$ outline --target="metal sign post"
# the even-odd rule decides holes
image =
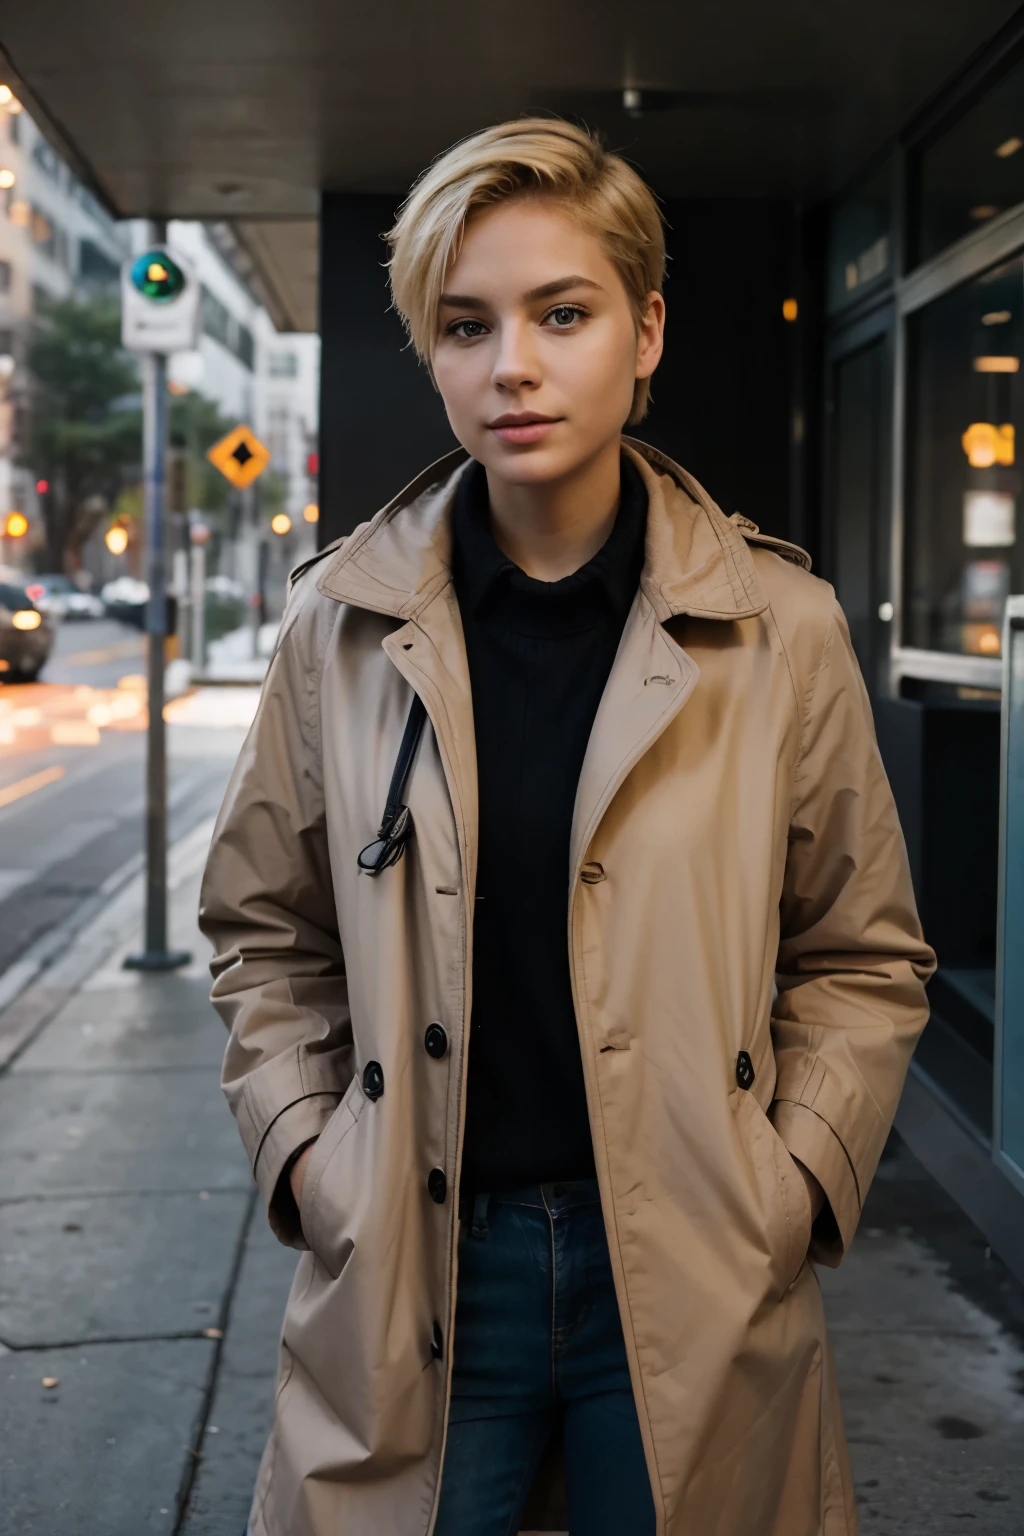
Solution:
[[[168,430],[167,352],[196,345],[197,285],[161,245],[126,265],[122,280],[122,340],[126,347],[142,351],[144,444],[145,524],[148,561],[147,646],[148,715],[147,754],[145,949],[126,958],[124,968],[151,972],[175,969],[189,962],[189,953],[167,949],[167,774],[164,717],[164,680],[167,609],[165,547],[166,474]]]
[[[240,424],[207,451],[207,458],[242,495],[241,532],[250,566],[248,576],[251,581],[250,597],[251,655],[254,660],[258,657],[259,630],[265,616],[265,567],[266,555],[256,514],[255,481],[271,461],[270,451],[245,424]]]
[[[1024,1194],[1024,945],[1024,805],[1024,595],[1013,595],[1007,601],[1004,620],[1002,652],[1003,666],[999,845],[999,873],[994,1060],[993,1158],[1013,1184]]]

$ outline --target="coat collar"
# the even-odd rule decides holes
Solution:
[[[645,559],[640,585],[661,623],[677,614],[724,620],[753,617],[768,606],[743,534],[689,474],[657,450],[635,439],[623,440],[644,481],[649,500]],[[452,515],[455,492],[470,457],[461,448],[434,463],[343,544],[322,574],[317,586],[327,597],[402,619],[416,618],[451,579]]]

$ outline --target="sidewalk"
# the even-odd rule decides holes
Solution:
[[[271,1409],[279,1322],[295,1258],[270,1238],[217,1077],[225,1032],[207,1002],[207,948],[194,929],[197,889],[210,823],[179,843],[172,856],[172,941],[193,951],[193,964],[176,974],[153,978],[120,970],[121,957],[136,941],[138,887],[132,887],[76,940],[45,978],[69,998],[0,1079],[0,1536],[240,1536]],[[904,1149],[897,1148],[882,1165],[855,1248],[841,1271],[820,1275],[831,1319],[864,1530],[872,1536],[1020,1536],[1024,1496],[1024,1298],[977,1233]]]

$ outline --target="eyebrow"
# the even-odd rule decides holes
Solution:
[[[601,291],[601,285],[594,281],[578,274],[572,274],[534,288],[523,295],[524,301],[531,302],[556,296],[571,289],[582,287]],[[442,293],[438,304],[448,307],[463,308],[481,308],[486,307],[485,301],[476,296],[460,294]]]

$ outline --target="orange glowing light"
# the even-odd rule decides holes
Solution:
[[[4,526],[4,531],[7,536],[15,539],[23,537],[27,533],[29,526],[28,521],[24,514],[18,511],[8,513]]]
[[[21,631],[30,631],[38,628],[42,621],[41,615],[36,609],[24,609],[15,611],[12,616],[13,627]]]
[[[999,374],[1016,374],[1020,367],[1020,360],[1018,356],[1000,355],[976,356],[973,361],[974,370],[980,373]]]
[[[108,550],[116,556],[122,555],[128,547],[129,538],[127,529],[118,523],[106,530],[105,543]]]
[[[794,298],[788,298],[783,301],[782,310],[783,318],[788,322],[794,322],[798,317],[798,301]]]
[[[1011,424],[996,425],[988,422],[975,422],[962,434],[961,444],[972,468],[988,468],[994,465],[1011,466],[1015,461],[1015,427]]]
[[[303,517],[306,522],[312,524],[316,524],[319,520],[319,509],[317,503],[310,503],[305,506],[303,510]]]
[[[271,520],[271,527],[274,533],[280,536],[287,534],[290,530],[292,525],[290,517],[284,512],[275,515]]]
[[[978,637],[978,649],[985,654],[997,654],[1000,650],[1000,637],[996,629],[987,629],[982,631]]]

